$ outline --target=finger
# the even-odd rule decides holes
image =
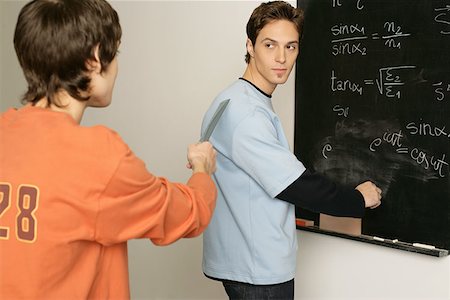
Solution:
[[[378,203],[370,207],[370,209],[374,209],[378,207],[381,203],[382,202],[378,202]]]

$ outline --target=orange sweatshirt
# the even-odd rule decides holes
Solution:
[[[28,106],[18,110],[10,109],[0,116],[0,299],[129,299],[127,255],[127,239],[148,238],[157,245],[169,244],[183,237],[194,237],[202,233],[208,224],[215,205],[216,189],[211,177],[204,173],[194,174],[186,184],[173,183],[164,178],[156,177],[148,172],[143,162],[137,158],[116,133],[102,126],[83,127],[66,114]]]

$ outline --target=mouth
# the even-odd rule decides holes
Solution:
[[[288,69],[282,68],[273,68],[272,70],[279,76],[281,76],[285,74],[287,70]]]

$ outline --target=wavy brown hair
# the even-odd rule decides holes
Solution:
[[[295,8],[288,3],[283,1],[274,1],[270,2],[263,3],[255,9],[250,17],[246,27],[247,36],[254,46],[259,33],[263,28],[264,26],[273,21],[278,20],[285,20],[290,21],[295,24],[300,37],[302,34],[304,15],[303,10],[299,8]],[[247,51],[245,58],[246,63],[249,63],[250,59],[250,55]]]
[[[88,75],[87,61],[95,59],[95,49],[99,45],[99,57],[102,71],[106,70],[117,53],[122,33],[118,15],[108,2],[102,0],[35,0],[26,4],[20,12],[16,26],[14,37],[14,45],[17,56],[28,84],[28,89],[22,99],[23,103],[35,103],[43,97],[47,97],[48,105],[55,104],[55,94],[62,90],[67,91],[69,95],[81,101],[88,100],[88,96],[81,96],[85,92],[89,92],[89,88],[91,79]]]

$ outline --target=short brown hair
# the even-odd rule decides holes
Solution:
[[[35,0],[26,4],[20,12],[16,26],[14,37],[14,44],[17,56],[28,84],[28,89],[22,99],[23,103],[35,103],[43,97],[47,97],[49,106],[52,103],[56,105],[54,97],[59,90],[66,90],[70,96],[79,100],[88,100],[90,97],[82,97],[81,92],[89,91],[91,78],[87,74],[86,60],[95,58],[95,47],[99,45],[99,57],[102,70],[106,70],[117,53],[122,33],[117,12],[105,0]]]
[[[263,3],[255,9],[250,17],[246,27],[247,37],[249,38],[253,45],[255,44],[257,37],[262,28],[269,23],[276,20],[285,20],[290,21],[295,24],[300,37],[302,33],[303,23],[304,17],[303,10],[299,8],[295,8],[288,3],[283,1],[273,1],[269,2]],[[246,63],[249,63],[250,59],[250,55],[247,51],[245,58]]]

